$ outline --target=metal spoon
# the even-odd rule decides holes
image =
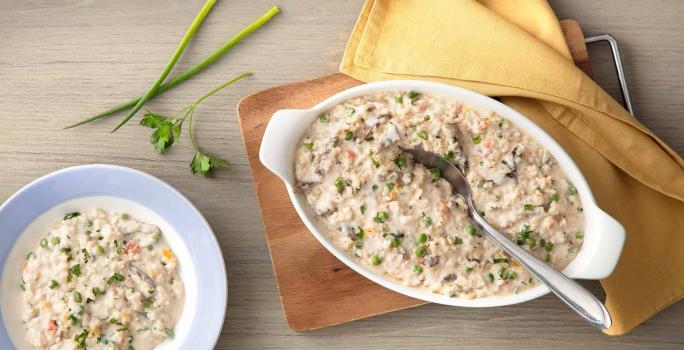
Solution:
[[[442,177],[452,185],[454,191],[464,197],[470,209],[470,215],[483,232],[500,247],[515,259],[554,293],[558,297],[593,326],[600,329],[609,329],[612,323],[610,315],[602,303],[593,295],[579,284],[556,270],[513,242],[505,235],[499,232],[486,222],[475,209],[470,192],[469,186],[462,172],[449,161],[434,153],[425,151],[421,149],[404,149],[405,152],[412,155],[414,160],[428,168],[438,168],[441,172]]]

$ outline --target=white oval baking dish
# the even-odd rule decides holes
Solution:
[[[602,279],[609,276],[617,264],[625,239],[625,229],[615,220],[599,208],[583,175],[568,154],[543,130],[524,116],[496,100],[472,91],[445,84],[414,80],[395,80],[365,84],[345,90],[306,110],[280,110],[275,113],[267,126],[260,149],[261,163],[283,180],[293,205],[305,225],[324,247],[349,267],[380,285],[410,297],[447,305],[470,307],[491,307],[520,303],[546,294],[550,291],[542,285],[514,294],[476,299],[455,298],[430,292],[424,289],[406,286],[395,280],[385,276],[381,273],[356,261],[350,254],[334,245],[310,208],[303,193],[295,192],[294,158],[296,146],[307,126],[321,113],[350,98],[383,92],[417,91],[460,101],[483,113],[493,112],[509,120],[551,152],[576,188],[583,206],[586,219],[583,245],[575,258],[563,271],[568,277],[579,279]]]

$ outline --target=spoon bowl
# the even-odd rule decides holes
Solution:
[[[442,177],[452,186],[454,193],[462,196],[468,205],[470,215],[482,231],[500,247],[523,266],[571,308],[593,326],[600,329],[610,328],[612,320],[605,306],[593,295],[576,282],[542,261],[510,240],[507,236],[499,232],[485,221],[475,208],[468,183],[464,175],[458,167],[439,155],[422,149],[404,149],[404,151],[412,156],[415,162],[421,164],[427,168],[438,168]]]

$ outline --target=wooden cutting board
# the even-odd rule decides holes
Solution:
[[[426,302],[401,295],[374,283],[347,267],[331,254],[309,233],[292,206],[283,183],[260,163],[258,156],[260,144],[266,126],[272,114],[279,109],[297,109],[308,108],[340,91],[363,83],[340,73],[275,87],[247,96],[240,101],[237,108],[239,122],[247,153],[282,306],[288,323],[294,331],[308,331],[419,305]],[[576,64],[591,76],[587,51],[581,29],[574,20],[562,20],[561,24]]]

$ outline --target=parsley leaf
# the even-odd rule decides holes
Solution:
[[[150,142],[158,153],[162,153],[167,149],[175,145],[181,135],[182,126],[184,119],[178,120],[174,118],[168,118],[148,111],[141,120],[139,124],[154,129],[153,133],[150,136]]]
[[[190,165],[190,169],[193,175],[201,175],[207,177],[212,176],[213,172],[215,168],[225,168],[229,166],[229,162],[223,159],[217,158],[210,154],[204,153],[198,149]]]

